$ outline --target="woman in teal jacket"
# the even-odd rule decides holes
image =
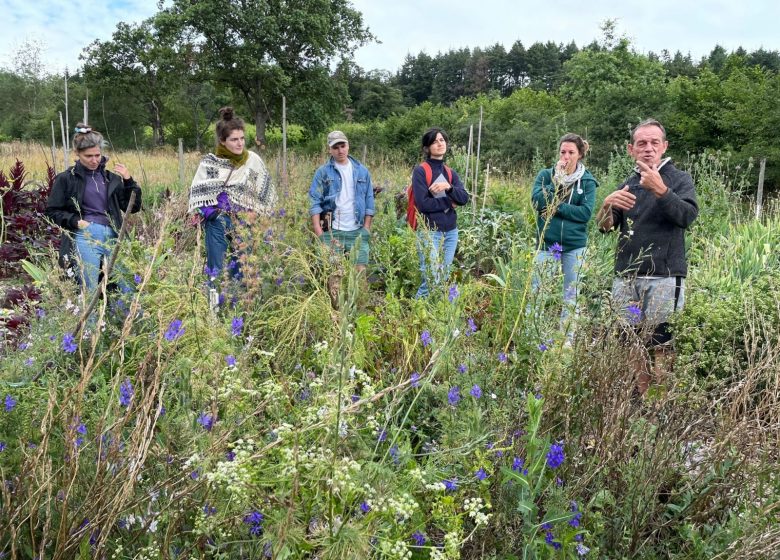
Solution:
[[[531,200],[538,214],[537,223],[537,238],[539,250],[535,259],[536,273],[533,280],[534,293],[538,294],[543,277],[551,278],[550,273],[557,272],[557,262],[561,262],[564,284],[564,303],[561,315],[561,328],[565,330],[570,341],[572,335],[568,320],[571,310],[576,309],[579,278],[587,242],[587,228],[593,212],[595,201],[595,193],[598,183],[581,161],[589,149],[588,143],[576,134],[568,133],[559,140],[559,160],[552,168],[540,170],[534,182]]]

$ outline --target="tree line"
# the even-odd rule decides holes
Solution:
[[[548,150],[559,133],[571,129],[587,136],[593,145],[596,163],[605,162],[614,146],[624,145],[631,125],[650,115],[666,123],[675,155],[716,149],[732,153],[734,163],[747,166],[752,159],[767,157],[769,186],[780,184],[780,153],[773,136],[780,121],[780,53],[776,51],[714,48],[698,61],[681,52],[639,53],[627,39],[616,36],[614,21],[604,22],[600,39],[580,48],[574,43],[537,42],[527,47],[518,39],[508,50],[502,45],[452,49],[444,53],[408,55],[396,72],[362,69],[350,57],[357,47],[374,39],[357,11],[349,3],[309,2],[299,10],[283,9],[273,1],[242,2],[240,11],[230,2],[176,0],[140,23],[119,23],[110,39],[85,45],[81,55],[83,67],[68,78],[71,115],[80,115],[82,99],[89,99],[91,124],[106,129],[117,147],[164,146],[184,137],[187,147],[203,150],[211,144],[210,130],[219,106],[230,103],[251,120],[258,143],[265,144],[273,127],[280,126],[282,95],[287,99],[287,120],[302,127],[296,141],[315,145],[322,130],[346,120],[364,142],[379,149],[400,150],[411,159],[417,156],[413,144],[423,127],[436,124],[452,127],[454,142],[464,144],[478,107],[483,107],[485,120],[484,148],[493,160],[505,163],[530,161],[537,149]],[[64,104],[64,76],[44,73],[36,46],[24,45],[12,68],[0,71],[0,139],[51,140],[51,121],[57,123]]]

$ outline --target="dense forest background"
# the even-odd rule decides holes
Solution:
[[[82,116],[84,98],[89,100],[89,122],[107,132],[116,148],[174,146],[182,137],[187,148],[205,151],[213,144],[212,126],[218,107],[230,103],[253,124],[247,131],[260,147],[273,149],[281,143],[281,96],[287,97],[288,145],[311,151],[321,149],[323,131],[336,125],[347,130],[353,144],[415,160],[420,131],[435,123],[450,130],[454,144],[464,145],[483,111],[482,160],[506,170],[529,164],[539,149],[545,156],[551,154],[557,138],[566,130],[581,133],[592,142],[592,165],[605,165],[611,152],[625,144],[631,126],[649,115],[667,124],[672,155],[683,160],[687,154],[721,150],[733,165],[757,175],[757,159],[767,158],[767,188],[780,187],[780,149],[775,138],[780,126],[780,54],[777,50],[728,51],[717,45],[699,61],[681,52],[639,53],[627,38],[617,36],[614,21],[603,23],[600,39],[584,46],[538,42],[525,46],[520,38],[508,50],[500,44],[429,54],[409,54],[396,72],[363,69],[351,60],[354,49],[374,38],[363,24],[361,14],[348,5],[326,8],[330,13],[308,13],[269,15],[263,2],[228,17],[215,14],[217,2],[175,2],[141,23],[119,23],[111,39],[86,45],[81,56],[82,67],[68,76],[70,127]],[[19,139],[51,143],[53,121],[56,141],[60,145],[59,111],[64,113],[65,74],[47,74],[41,61],[41,45],[27,41],[15,55],[12,67],[0,70],[0,141]]]

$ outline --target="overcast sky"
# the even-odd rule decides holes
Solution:
[[[768,50],[780,50],[780,0],[658,0],[640,3],[612,0],[560,0],[552,2],[513,0],[352,0],[353,6],[363,13],[365,22],[381,43],[364,46],[355,53],[355,61],[365,69],[397,70],[408,53],[426,52],[431,55],[460,47],[488,46],[500,42],[508,49],[519,38],[526,47],[537,41],[574,42],[580,47],[600,37],[599,25],[606,19],[617,19],[618,34],[629,37],[638,51],[660,53],[662,49],[691,53],[696,61],[719,43],[729,51],[741,46],[749,51],[762,47]],[[109,39],[119,21],[138,22],[157,12],[157,0],[111,0],[92,2],[69,0],[0,0],[3,28],[0,44],[0,66],[12,68],[13,54],[21,43],[30,39],[42,41],[46,48],[44,61],[50,71],[80,67],[80,51],[95,39]]]

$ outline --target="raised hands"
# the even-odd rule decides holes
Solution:
[[[640,171],[640,186],[659,197],[664,195],[668,189],[660,175],[656,164],[649,166],[641,160],[636,160],[636,163]]]

